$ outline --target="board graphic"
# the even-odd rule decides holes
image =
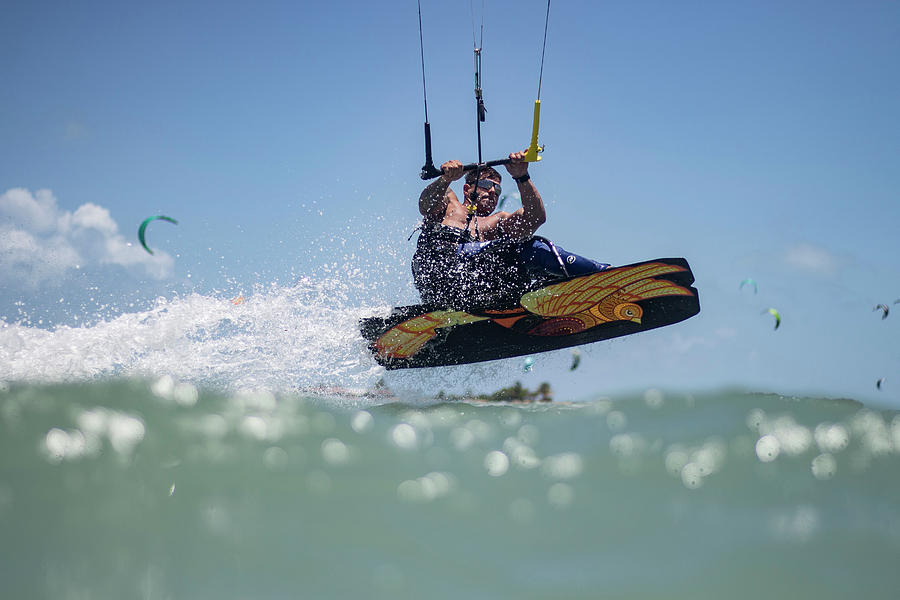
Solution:
[[[518,356],[547,351],[618,337],[677,323],[700,313],[698,291],[691,286],[695,278],[684,258],[662,258],[553,282],[523,294],[517,306],[497,308],[493,307],[459,310],[423,305],[396,308],[388,317],[370,317],[360,321],[361,332],[377,362],[388,369],[457,365]]]

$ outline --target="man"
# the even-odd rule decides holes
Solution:
[[[501,191],[501,174],[489,167],[467,172],[463,191],[465,203],[461,203],[449,185],[464,175],[463,164],[455,159],[442,164],[443,174],[423,190],[419,200],[419,208],[424,220],[412,263],[414,281],[425,303],[456,308],[496,305],[513,302],[530,287],[533,281],[587,274],[605,269],[609,266],[565,251],[548,240],[532,236],[546,220],[545,208],[539,193],[530,178],[524,152],[513,152],[506,168],[516,183],[523,207],[513,212],[495,211]]]

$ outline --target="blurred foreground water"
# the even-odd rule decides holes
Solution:
[[[166,376],[49,384],[23,383],[0,385],[0,557],[4,598],[102,599],[483,598],[896,598],[900,579],[896,565],[900,550],[900,417],[846,400],[797,398],[732,391],[691,394],[658,391],[576,403],[408,405],[386,397],[333,393],[228,392],[179,382]]]

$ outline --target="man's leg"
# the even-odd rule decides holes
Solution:
[[[598,262],[567,251],[550,241],[536,236],[532,240],[523,243],[521,255],[526,268],[534,277],[543,275],[554,277],[577,276],[598,272],[609,268],[611,264]]]

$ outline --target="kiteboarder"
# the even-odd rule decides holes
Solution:
[[[446,161],[441,167],[442,175],[424,189],[419,198],[419,208],[423,221],[412,263],[414,280],[424,302],[454,308],[500,304],[517,299],[533,282],[587,274],[603,270],[610,266],[566,251],[550,241],[533,235],[546,220],[546,212],[540,195],[529,174],[524,152],[510,153],[506,168],[518,187],[523,207],[511,213],[496,210],[501,191],[501,174],[489,166],[467,171],[459,160]],[[449,185],[466,174],[463,196],[467,202],[462,203]]]

